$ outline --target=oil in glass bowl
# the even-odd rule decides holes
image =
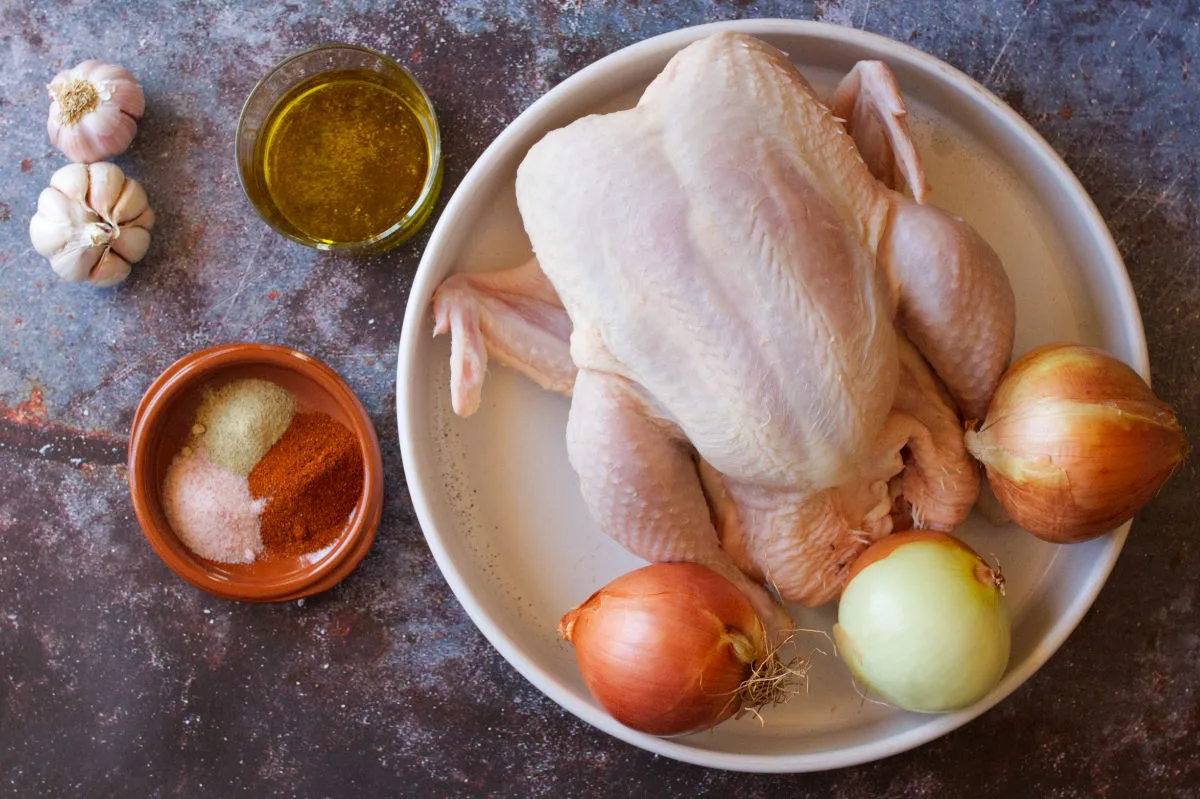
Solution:
[[[369,51],[341,46],[352,57],[349,63],[317,71],[276,89],[269,105],[253,93],[244,111],[238,137],[239,174],[249,197],[269,224],[293,239],[320,249],[377,251],[407,238],[425,221],[435,202],[441,179],[440,143],[436,119],[429,101],[407,71],[387,60],[380,66],[356,64],[352,58],[381,57]],[[247,115],[257,106],[261,118],[247,125]],[[328,55],[329,47],[295,57],[301,59],[313,54]],[[260,87],[289,65],[290,61],[277,68]]]

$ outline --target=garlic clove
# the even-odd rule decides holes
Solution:
[[[30,238],[35,250],[44,257],[49,258],[63,250],[70,239],[71,233],[71,227],[61,223],[46,215],[35,214],[30,223]]]
[[[79,203],[53,187],[48,187],[42,191],[38,199],[38,211],[48,214],[54,219],[64,224],[82,224],[98,218],[88,207]]]
[[[98,287],[108,287],[118,284],[128,277],[131,271],[130,264],[114,251],[115,247],[105,251],[88,276],[89,282]]]
[[[70,282],[79,282],[86,279],[108,249],[104,246],[74,246],[57,253],[50,257],[50,264],[52,268],[61,278]]]
[[[130,263],[136,263],[144,257],[150,244],[150,233],[145,228],[128,226],[122,227],[120,235],[112,241],[111,246],[112,250]]]
[[[121,225],[125,225],[142,214],[148,205],[147,197],[144,189],[138,181],[131,179],[126,179],[119,196],[113,206],[111,213],[112,220]]]
[[[50,258],[64,249],[71,236],[71,227],[49,216],[38,213],[30,220],[30,238],[35,250],[44,257]]]
[[[78,125],[74,125],[56,130],[54,126],[48,126],[48,131],[52,144],[65,154],[68,158],[83,165],[103,156],[95,149],[90,132]]]
[[[81,206],[86,206],[89,181],[89,172],[86,164],[71,164],[56,171],[50,181],[50,186],[56,189],[68,198]]]
[[[30,237],[36,251],[45,257],[50,257],[62,251],[71,241],[73,237],[88,221],[89,214],[86,208],[72,201],[54,188],[46,188],[39,197],[38,211],[30,221]]]
[[[148,231],[153,228],[156,218],[152,209],[147,206],[143,212],[133,219],[126,222],[121,223],[122,228],[129,227],[137,227],[142,228]]]
[[[115,65],[101,64],[90,73],[90,79],[97,84],[101,100],[113,103],[124,113],[132,117],[135,122],[143,116],[145,106],[144,93],[133,74],[128,69]]]
[[[124,175],[120,169],[111,163],[104,162],[91,164],[88,167],[90,181],[87,201],[89,206],[105,221],[111,224],[116,224],[112,211],[120,195],[125,183]]]
[[[114,105],[110,104],[103,104],[80,121],[75,127],[80,137],[86,140],[88,146],[92,147],[95,154],[107,157],[123,152],[129,145],[136,134],[137,122]]]

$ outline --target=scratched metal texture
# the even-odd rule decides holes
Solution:
[[[395,352],[403,310],[425,235],[388,255],[360,261],[316,255],[275,235],[251,212],[236,182],[231,145],[240,104],[258,77],[276,60],[317,43],[342,40],[377,48],[411,66],[431,95],[444,124],[448,195],[489,141],[539,95],[584,65],[629,43],[690,24],[737,17],[795,17],[863,28],[917,45],[981,80],[1029,120],[1074,168],[1117,237],[1144,314],[1156,389],[1192,431],[1200,430],[1199,91],[1190,61],[1200,50],[1200,10],[1193,1],[900,1],[612,3],[456,0],[398,3],[267,2],[250,9],[233,2],[0,3],[0,792],[23,796],[259,795],[568,796],[711,795],[825,797],[1197,796],[1200,784],[1200,633],[1195,520],[1200,514],[1195,465],[1188,465],[1140,517],[1112,578],[1082,625],[1050,663],[1003,704],[969,726],[915,751],[858,768],[805,776],[758,776],[707,770],[659,758],[605,736],[558,709],[505,663],[467,619],[430,559],[406,492],[393,417]],[[363,398],[384,443],[388,502],[376,545],[357,571],[336,589],[302,604],[252,606],[216,600],[181,582],[151,553],[132,516],[122,463],[132,411],[148,383],[175,358],[202,346],[235,340],[273,341],[313,353],[341,372]],[[145,184],[158,217],[150,252],[124,285],[108,291],[60,283],[28,244],[27,227],[39,192],[64,160],[46,142],[44,85],[55,72],[90,56],[128,65],[144,82],[149,107],[132,148],[116,162]]]

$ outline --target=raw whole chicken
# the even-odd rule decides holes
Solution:
[[[996,254],[969,225],[924,202],[927,188],[894,78],[882,62],[862,62],[844,79],[827,107],[783,53],[749,35],[723,33],[698,41],[674,56],[633,109],[586,117],[547,135],[531,149],[517,172],[517,200],[536,257],[511,271],[451,276],[434,296],[435,333],[451,332],[452,407],[463,416],[477,410],[488,357],[523,372],[545,388],[573,395],[567,431],[568,452],[590,512],[600,528],[645,560],[701,562],[739,584],[773,631],[787,629],[789,618],[774,596],[812,606],[836,598],[852,560],[871,542],[902,523],[949,531],[966,517],[979,491],[978,472],[963,448],[959,412],[980,419],[1011,354],[1014,320],[1013,294]]]

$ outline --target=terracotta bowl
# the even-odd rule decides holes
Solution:
[[[153,382],[136,410],[129,443],[128,476],[135,512],[146,538],[168,567],[189,583],[222,598],[259,602],[282,601],[304,597],[329,589],[348,575],[365,555],[374,538],[382,510],[383,478],[381,452],[376,432],[364,407],[348,385],[328,366],[300,352],[281,346],[252,343],[235,343],[197,351],[177,361]],[[165,517],[160,492],[168,465],[185,443],[204,391],[239,378],[266,378],[291,391],[301,409],[326,413],[351,430],[360,444],[364,467],[364,483],[361,497],[340,537],[331,546],[316,553],[288,557],[266,553],[250,564],[229,564],[210,561],[193,554],[176,536]]]

